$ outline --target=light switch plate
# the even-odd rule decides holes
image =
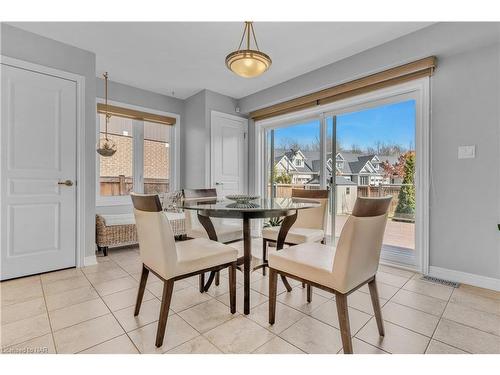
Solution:
[[[459,146],[458,149],[458,159],[466,159],[475,158],[475,145],[467,145],[465,146]]]

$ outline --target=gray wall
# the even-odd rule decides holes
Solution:
[[[115,82],[110,80],[108,88],[108,99],[119,102],[132,105],[140,106],[156,110],[163,111],[180,115],[180,124],[176,124],[182,128],[184,120],[184,100],[152,92]],[[96,212],[102,214],[107,214],[132,213],[132,204],[126,205],[96,206]],[[97,94],[95,95],[99,98],[104,98],[105,93],[104,84],[104,80],[100,78],[95,78]],[[183,169],[180,167],[180,178],[182,182]]]
[[[247,112],[295,97],[426,56],[433,55],[438,56],[438,67],[431,81],[431,174],[430,199],[430,265],[443,268],[500,279],[500,233],[496,227],[500,220],[500,136],[499,132],[500,76],[499,23],[441,23],[429,27],[306,74],[239,100],[240,111]],[[477,155],[475,159],[457,160],[457,146],[468,144],[477,144]],[[250,122],[249,156],[250,164],[250,188],[254,186],[254,123]]]
[[[237,104],[237,100],[233,98],[208,90],[203,90],[185,100],[185,120],[183,128],[181,132],[182,146],[181,151],[183,155],[181,158],[181,168],[184,172],[184,180],[181,180],[181,187],[194,188],[208,187],[210,176],[210,119],[212,110],[243,117],[247,117],[235,111]]]
[[[205,91],[201,91],[185,100],[185,118],[184,125],[181,130],[181,168],[184,172],[184,177],[181,181],[181,188],[198,188],[205,187],[206,170],[205,166],[205,162],[208,138],[207,137],[205,110]]]
[[[177,114],[182,117],[184,109],[184,100],[152,92],[127,85],[115,82],[110,79],[108,89],[108,98],[111,100],[161,111],[169,112]],[[100,78],[96,78],[96,96],[99,98],[104,98],[104,80]]]
[[[2,23],[1,28],[1,54],[10,57],[84,76],[85,80],[85,137],[83,143],[86,156],[95,154],[95,94],[96,90],[95,81],[95,54],[90,52],[43,37]],[[90,157],[85,166],[85,190],[85,238],[86,242],[85,255],[89,256],[94,254],[95,238],[95,165]]]
[[[500,146],[499,142],[500,66],[500,45],[496,45],[440,57],[438,70],[432,81],[431,170],[430,265],[500,279],[500,233],[496,227],[500,220]],[[457,146],[475,144],[477,155],[475,159],[457,160]]]

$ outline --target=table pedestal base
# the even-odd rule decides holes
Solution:
[[[244,314],[247,315],[250,313],[250,274],[253,270],[251,268],[251,261],[252,257],[251,250],[251,241],[250,218],[246,214],[243,218],[243,233],[244,255],[238,259],[237,265],[243,265],[243,269],[242,269],[244,281]],[[285,216],[279,232],[276,245],[276,249],[279,250],[283,249],[284,243],[289,230],[295,222],[297,218],[297,210],[295,213],[291,215]],[[217,241],[217,237],[216,232],[210,217],[198,214],[198,219],[207,232],[208,236],[211,240]],[[208,291],[216,276],[216,272],[211,272],[206,283],[205,282],[205,275],[200,275],[200,292],[202,293]],[[292,288],[285,276],[280,276],[288,292],[292,291]],[[267,266],[267,262],[254,268],[256,269]]]

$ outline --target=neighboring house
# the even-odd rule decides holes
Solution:
[[[382,166],[382,162],[386,160],[392,163],[394,158],[394,163],[398,158],[386,156],[379,156],[372,154],[368,155],[346,152],[339,152],[336,156],[335,166],[336,174],[347,178],[354,182],[359,186],[378,186],[382,184],[388,184],[390,181],[384,176],[384,172]],[[329,170],[331,173],[332,164],[331,153],[327,160],[327,164],[330,168]]]
[[[290,175],[292,179],[292,184],[307,184],[314,177],[319,175],[319,171],[314,171],[308,159],[301,150],[275,150],[275,166],[278,173],[284,172]]]
[[[327,153],[327,169],[330,178],[334,167],[336,176],[341,176],[359,186],[378,186],[382,184],[392,184],[401,182],[393,178],[385,177],[382,165],[384,161],[394,164],[397,162],[397,156],[376,155],[372,154],[368,155],[348,152],[338,152],[335,159],[335,167],[333,166],[331,153]],[[277,149],[275,152],[275,165],[278,173],[287,172],[292,178],[292,184],[318,184],[320,172],[320,151],[290,150]]]

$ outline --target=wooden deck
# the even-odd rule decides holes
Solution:
[[[389,219],[387,223],[383,244],[407,249],[413,251],[415,248],[415,223],[400,222]],[[348,215],[336,215],[336,237],[339,237],[342,229],[347,219]],[[328,232],[331,233],[331,218],[329,218],[328,227]]]

